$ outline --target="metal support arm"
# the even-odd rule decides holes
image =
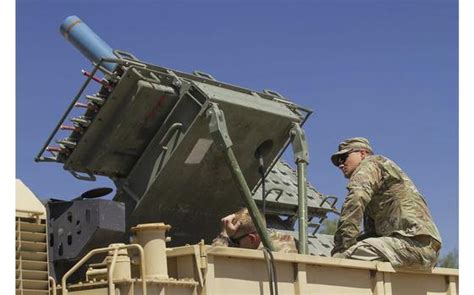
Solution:
[[[309,153],[306,138],[304,132],[297,123],[293,123],[293,127],[290,132],[292,147],[293,147],[294,159],[297,166],[298,184],[298,217],[299,237],[298,246],[300,254],[308,254],[308,242],[307,231],[308,223],[307,196],[306,173],[306,167],[309,163]]]
[[[263,219],[252,197],[251,192],[232,149],[232,142],[227,130],[226,122],[223,111],[219,109],[217,104],[212,103],[206,113],[206,117],[210,119],[209,128],[211,134],[217,147],[224,152],[225,158],[233,178],[238,188],[243,201],[249,211],[250,215],[264,246],[274,252],[274,248],[264,224]]]

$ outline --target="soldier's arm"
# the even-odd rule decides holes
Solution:
[[[220,234],[214,239],[213,238],[212,246],[235,246],[234,244],[229,237],[229,235],[233,235],[238,229],[241,224],[240,222],[236,222],[234,225],[235,214],[231,214],[221,219],[221,227],[222,229]]]
[[[375,191],[377,191],[382,180],[381,171],[377,164],[373,162],[365,162],[352,176],[347,187],[348,191],[348,194],[343,205],[338,225],[334,238],[335,245],[331,253],[332,255],[343,252],[357,242],[357,237],[361,234],[360,226],[364,219],[365,208],[370,201]]]
[[[363,234],[362,234],[357,237],[357,241],[360,241],[364,239],[377,236],[376,234],[374,220],[367,214],[365,214],[364,219],[364,230]]]
[[[226,247],[230,245],[231,243],[230,239],[225,232],[221,232],[217,237],[213,239],[212,246],[222,246]]]

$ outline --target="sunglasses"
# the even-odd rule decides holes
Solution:
[[[247,233],[242,235],[238,237],[233,237],[229,238],[231,242],[237,245],[240,245],[240,241],[251,234],[257,233],[255,231],[253,232]]]
[[[339,156],[337,161],[338,165],[344,164],[350,154],[355,152],[359,152],[361,150],[352,150],[348,152]]]

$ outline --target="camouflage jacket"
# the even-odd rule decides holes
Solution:
[[[343,205],[334,240],[335,244],[332,254],[345,251],[359,240],[369,237],[389,236],[395,233],[405,236],[429,235],[441,243],[440,235],[436,226],[433,221],[425,200],[408,176],[391,160],[383,156],[377,155],[365,157],[351,176],[347,187],[348,194]],[[360,226],[363,222],[365,232],[361,235]]]
[[[295,240],[291,235],[282,233],[272,229],[268,229],[270,239],[274,247],[276,252],[293,253],[298,253]],[[238,247],[238,245],[234,245],[229,238],[221,234],[214,239],[212,245],[215,246],[225,246]],[[261,242],[258,249],[263,249],[263,245]]]

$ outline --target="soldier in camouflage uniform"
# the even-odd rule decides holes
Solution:
[[[263,245],[248,211],[245,207],[238,211],[221,219],[222,227],[222,231],[213,241],[212,246],[229,246],[253,249],[262,249]],[[269,236],[275,249],[275,251],[289,253],[297,253],[296,244],[294,238],[290,235],[273,230],[269,230]]]
[[[349,179],[347,196],[342,208],[340,218],[334,238],[335,245],[331,253],[333,257],[342,258],[349,258],[370,261],[376,260],[389,262],[395,267],[406,267],[416,269],[429,269],[435,266],[441,246],[441,238],[428,209],[426,202],[411,180],[392,160],[380,155],[373,155],[372,149],[367,139],[360,137],[345,140],[339,145],[338,152],[331,156],[332,163],[342,170],[345,177]],[[363,222],[365,231],[361,233],[360,226]]]

